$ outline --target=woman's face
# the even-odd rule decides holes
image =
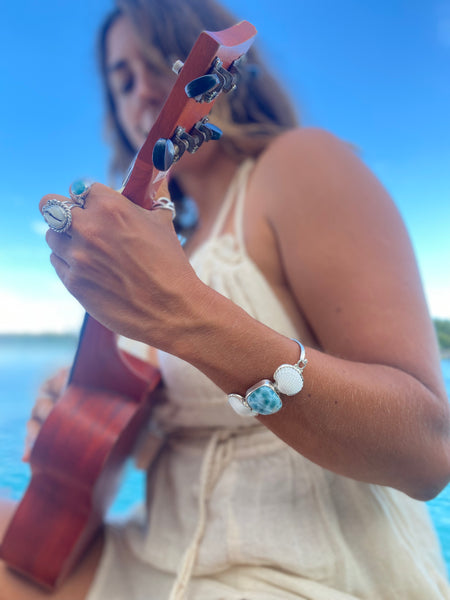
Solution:
[[[158,75],[150,68],[145,59],[131,23],[127,17],[122,16],[118,18],[110,28],[106,42],[106,58],[108,82],[115,104],[119,121],[126,136],[136,151],[141,147],[156,119],[173,84],[175,77]]]

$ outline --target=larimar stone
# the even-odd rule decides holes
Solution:
[[[282,402],[273,385],[269,380],[262,380],[253,386],[247,391],[246,400],[251,409],[260,414],[266,415],[273,414],[282,408]]]

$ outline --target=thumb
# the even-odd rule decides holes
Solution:
[[[176,213],[175,209],[175,205],[171,199],[166,178],[160,186],[153,202],[152,210],[157,210],[165,214],[160,217],[171,221],[175,218]]]
[[[165,197],[171,199],[171,198],[168,186],[168,180],[166,176],[161,182],[156,193],[154,200],[156,200],[161,197]]]

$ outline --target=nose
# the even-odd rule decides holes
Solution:
[[[141,100],[151,100],[155,95],[155,87],[152,75],[149,71],[149,69],[142,65],[136,74],[135,92],[137,97]]]

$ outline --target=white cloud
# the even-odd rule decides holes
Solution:
[[[24,295],[17,291],[5,290],[0,290],[0,333],[31,333],[35,334],[51,332],[53,333],[78,332],[80,328],[84,311],[77,301],[65,291],[47,296],[40,294],[39,298],[34,294]]]
[[[450,286],[426,286],[426,294],[431,315],[436,318],[450,319]]]
[[[46,222],[42,220],[43,221],[34,220],[36,221],[31,222],[31,230],[35,233],[44,236],[48,229],[48,226]]]

